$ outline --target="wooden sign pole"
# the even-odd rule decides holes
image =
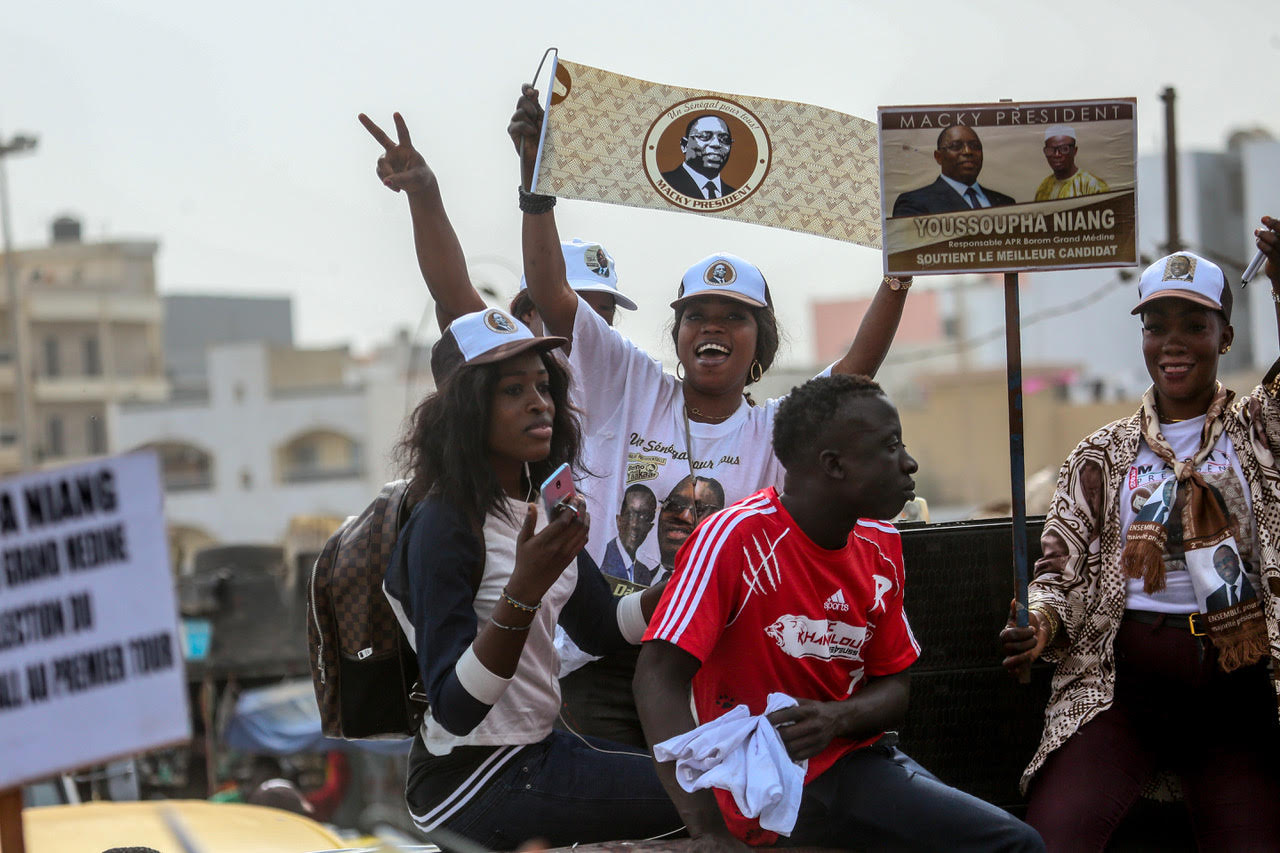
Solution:
[[[1026,531],[1025,470],[1025,455],[1020,328],[1020,312],[1017,273],[1004,273],[1005,301],[1005,322],[1011,490],[1012,540],[1012,553],[1015,578],[1016,624],[1024,628],[1028,623],[1028,551]],[[1029,666],[1019,672],[1019,681],[1025,684],[1030,682]]]

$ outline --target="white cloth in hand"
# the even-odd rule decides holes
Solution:
[[[730,792],[744,817],[758,818],[761,828],[787,835],[793,830],[798,814],[808,761],[791,761],[776,728],[766,720],[769,713],[797,705],[796,699],[782,693],[770,693],[763,716],[751,716],[747,706],[739,705],[717,719],[655,745],[654,754],[659,762],[675,760],[676,776],[681,788],[689,792],[710,788],[719,788]]]

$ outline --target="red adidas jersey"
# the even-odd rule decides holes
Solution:
[[[770,486],[705,519],[678,552],[674,571],[644,639],[661,639],[679,646],[703,662],[691,685],[699,722],[710,721],[739,704],[746,704],[754,715],[762,713],[770,691],[821,701],[841,701],[859,690],[869,677],[900,673],[920,656],[903,608],[904,576],[900,536],[887,522],[859,520],[845,547],[834,552],[817,546],[800,530]],[[715,791],[731,833],[751,844],[768,844],[777,837],[740,814],[727,791]],[[843,754],[873,741],[838,738],[809,762],[806,783],[827,770]]]

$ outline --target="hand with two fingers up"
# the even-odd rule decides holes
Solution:
[[[361,113],[357,118],[379,144],[383,146],[384,152],[377,160],[377,173],[380,180],[391,190],[411,194],[426,192],[437,185],[436,177],[423,156],[413,147],[407,125],[401,114],[396,112],[393,119],[397,133],[397,141],[393,142],[381,128],[365,114]]]

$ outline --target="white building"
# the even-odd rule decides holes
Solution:
[[[195,548],[211,543],[282,543],[291,522],[306,518],[342,518],[359,512],[374,498],[383,483],[397,476],[392,454],[404,417],[424,392],[420,385],[406,387],[406,372],[396,362],[402,348],[393,348],[369,366],[354,365],[345,349],[307,351],[277,348],[256,342],[215,346],[208,350],[207,394],[197,399],[113,406],[109,414],[116,452],[149,447],[160,453],[166,491],[166,512],[175,549],[182,560]]]

